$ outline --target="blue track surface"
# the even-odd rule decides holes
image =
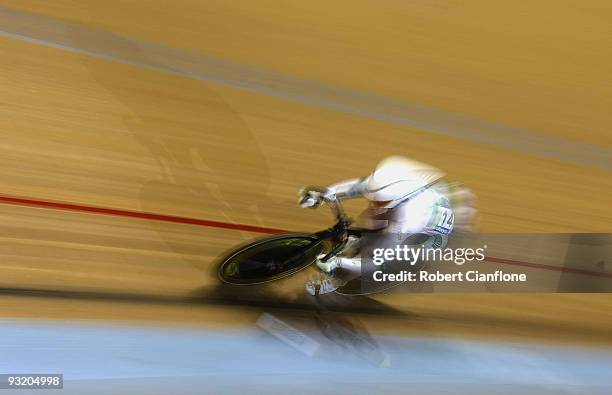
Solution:
[[[377,367],[339,346],[326,346],[322,353],[309,357],[258,328],[239,330],[215,330],[150,327],[100,326],[94,322],[72,322],[4,320],[0,324],[0,373],[64,373],[65,383],[62,393],[187,394],[239,394],[250,393],[309,394],[440,393],[527,394],[612,394],[612,352],[603,350],[428,338],[375,337],[382,349],[391,356],[391,366],[386,368]]]

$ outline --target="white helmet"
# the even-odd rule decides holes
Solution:
[[[382,203],[379,207],[392,208],[409,198],[414,194],[437,181],[445,175],[441,170],[426,164],[399,156],[391,156],[383,160],[379,163],[374,171],[366,180],[367,186],[365,196],[369,200]]]

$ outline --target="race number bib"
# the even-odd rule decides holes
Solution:
[[[436,221],[434,225],[434,230],[442,234],[450,234],[453,228],[454,215],[452,210],[444,207],[438,207],[436,215]]]

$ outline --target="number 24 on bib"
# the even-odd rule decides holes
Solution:
[[[439,207],[437,211],[437,221],[434,229],[438,232],[444,234],[448,234],[452,231],[453,227],[454,215],[452,210],[444,207]]]

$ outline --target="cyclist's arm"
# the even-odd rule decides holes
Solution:
[[[328,191],[330,194],[335,195],[337,199],[341,200],[346,199],[357,198],[363,196],[366,191],[367,185],[367,178],[363,177],[339,182],[328,187]]]

